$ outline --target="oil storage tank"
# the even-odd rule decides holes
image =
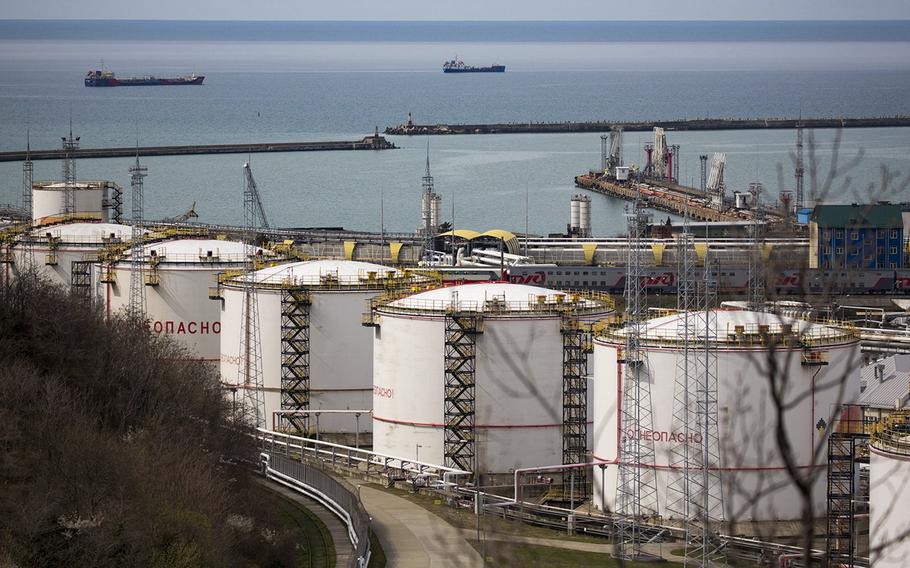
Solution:
[[[84,222],[80,221],[45,226],[33,229],[26,235],[22,235],[13,250],[14,266],[19,267],[27,265],[24,255],[31,254],[33,266],[38,269],[38,273],[52,283],[64,286],[90,297],[92,290],[91,278],[93,264],[99,262],[99,256],[105,251],[112,251],[111,254],[119,254],[128,244],[131,239],[132,227],[127,225],[99,222]],[[23,245],[26,238],[29,242],[29,248]]]
[[[377,452],[479,472],[499,474],[523,467],[563,463],[564,411],[585,421],[565,430],[580,436],[572,442],[584,460],[587,418],[584,392],[564,406],[565,383],[583,389],[587,377],[565,377],[564,356],[587,358],[578,342],[578,324],[602,319],[612,314],[612,300],[603,294],[572,294],[532,286],[504,283],[473,283],[442,288],[403,297],[388,297],[375,301],[371,311],[375,331],[373,354],[373,444]]]
[[[70,216],[81,218],[89,218],[106,222],[120,222],[122,213],[122,188],[112,181],[97,180],[99,181],[78,181],[70,185],[62,181],[37,181],[32,184],[33,212],[32,223],[39,224],[62,220],[65,213],[67,191],[72,192],[74,209]]]
[[[708,335],[716,361],[717,393],[717,448],[720,463],[707,464],[720,475],[726,520],[737,522],[792,520],[800,518],[802,502],[788,476],[775,436],[776,415],[768,375],[772,363],[776,366],[777,390],[784,405],[782,428],[791,442],[796,466],[801,472],[817,467],[820,474],[813,495],[815,511],[825,511],[825,454],[814,455],[815,445],[824,443],[828,422],[838,405],[854,401],[859,393],[859,374],[854,372],[861,362],[856,331],[846,326],[826,325],[760,312],[720,310],[711,313]],[[603,472],[594,475],[594,505],[613,509],[617,491],[617,466],[622,436],[635,436],[654,447],[655,464],[641,464],[656,480],[659,515],[665,519],[679,519],[678,512],[667,508],[680,498],[667,486],[686,466],[678,462],[679,444],[688,444],[689,466],[699,468],[704,428],[687,427],[674,415],[679,409],[675,398],[686,400],[676,387],[679,360],[684,357],[687,332],[690,340],[690,369],[698,369],[695,358],[704,356],[705,321],[690,313],[688,324],[682,314],[672,314],[642,323],[641,350],[644,355],[642,373],[651,387],[653,425],[623,432],[620,421],[619,395],[626,366],[623,361],[627,328],[608,330],[594,339],[593,410],[594,417],[593,458],[607,464]],[[690,386],[689,396],[694,399],[697,386]],[[696,402],[688,406],[694,414]],[[690,383],[701,379],[690,376]]]
[[[315,432],[317,425],[314,415],[307,423],[303,417],[276,419],[273,412],[279,410],[370,410],[372,405],[372,330],[362,326],[363,313],[369,300],[387,291],[424,285],[434,281],[427,277],[376,264],[343,260],[314,260],[284,264],[262,269],[249,275],[227,280],[222,286],[224,303],[221,319],[221,372],[223,383],[237,386],[241,361],[242,320],[245,283],[249,277],[254,283],[260,333],[266,426],[295,431]],[[318,428],[320,433],[352,434],[371,430],[369,416],[325,413],[319,416]]]
[[[910,460],[910,414],[905,411],[890,415],[878,424],[870,439],[870,468],[869,472],[870,510],[869,548],[872,552],[870,565],[875,568],[904,568],[910,555]]]
[[[210,299],[209,292],[216,284],[219,273],[243,269],[246,246],[240,242],[203,238],[185,238],[148,243],[143,246],[142,269],[143,283],[146,300],[146,313],[151,331],[170,336],[186,347],[193,358],[216,362],[220,360],[221,304],[217,297]],[[109,315],[129,307],[131,278],[131,259],[127,256],[117,262],[95,264],[93,280],[98,301]],[[268,257],[269,253],[260,248],[255,251],[258,258]]]

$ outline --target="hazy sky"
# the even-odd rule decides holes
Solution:
[[[910,1],[906,0],[561,0],[461,0],[446,2],[437,0],[226,0],[29,0],[0,0],[0,19],[192,19],[215,20],[775,20],[802,19],[910,19]]]

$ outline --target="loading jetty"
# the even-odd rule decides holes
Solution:
[[[640,196],[648,208],[683,216],[687,211],[690,218],[701,221],[722,222],[741,222],[752,218],[751,212],[721,211],[709,206],[698,190],[674,184],[663,183],[673,187],[663,187],[649,184],[646,189],[640,189],[629,183],[621,184],[595,172],[589,172],[575,177],[574,181],[577,187],[601,194],[633,202]],[[646,180],[653,184],[655,180]]]
[[[73,151],[73,157],[78,159],[93,158],[111,158],[134,157],[137,153],[142,156],[167,156],[248,153],[293,152],[360,150],[383,150],[398,148],[381,135],[375,134],[356,141],[329,141],[231,144],[134,147],[106,148],[79,148]],[[59,160],[65,157],[64,150],[60,149],[51,150],[30,150],[30,160]],[[26,151],[0,152],[0,162],[22,161],[26,160]]]
[[[551,133],[562,133],[607,132],[616,127],[620,127],[627,132],[650,131],[656,126],[668,131],[758,130],[763,129],[795,129],[799,126],[810,129],[860,128],[889,127],[910,127],[910,116],[901,115],[892,117],[847,118],[808,118],[698,119],[670,120],[666,121],[613,122],[605,121],[575,122],[539,122],[483,124],[441,124],[427,125],[415,124],[411,122],[386,128],[385,135],[445,135],[468,134]]]

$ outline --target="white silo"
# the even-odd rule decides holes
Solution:
[[[144,244],[142,268],[149,326],[152,331],[170,336],[187,347],[193,357],[212,362],[220,360],[221,302],[209,298],[209,290],[216,286],[218,274],[226,271],[243,269],[245,245],[239,242],[210,239],[191,239],[187,238]],[[114,264],[95,264],[93,280],[98,300],[108,314],[127,309],[130,303],[131,261],[128,257]]]
[[[870,467],[869,474],[870,510],[869,547],[871,551],[871,567],[876,568],[904,568],[910,557],[910,414],[900,412],[890,416],[878,425],[870,440]]]
[[[273,423],[273,411],[294,409],[289,397],[308,396],[310,410],[370,410],[372,401],[372,330],[362,326],[363,314],[369,300],[384,292],[429,282],[428,278],[375,264],[342,260],[316,260],[279,265],[253,272],[259,317],[266,426],[291,427],[278,421]],[[242,332],[241,323],[244,292],[241,280],[233,279],[223,283],[224,304],[221,319],[221,373],[224,384],[237,385]],[[370,431],[370,416],[361,416],[324,414],[319,417],[319,432],[345,433]],[[304,386],[293,379],[295,375],[309,380],[307,393],[300,393]],[[316,428],[315,418],[308,421],[311,432]]]
[[[570,216],[569,231],[570,235],[577,235],[580,225],[580,202],[577,194],[571,198],[570,205]]]
[[[22,235],[19,240],[28,238],[31,243],[31,251],[34,266],[38,268],[38,273],[52,283],[68,287],[83,289],[87,295],[91,295],[91,280],[92,264],[98,261],[100,252],[105,249],[125,247],[131,238],[133,228],[127,225],[97,222],[74,222],[40,227],[32,230],[28,236]],[[13,248],[14,266],[25,266],[23,254],[27,254],[21,245]]]
[[[718,445],[726,520],[737,521],[799,520],[802,504],[796,488],[790,483],[775,437],[775,414],[766,371],[772,357],[785,380],[781,398],[788,406],[782,421],[800,471],[817,467],[820,474],[813,495],[816,511],[825,511],[825,455],[813,456],[815,444],[822,443],[826,425],[837,405],[854,401],[859,392],[858,375],[852,372],[860,362],[857,336],[852,329],[823,325],[762,313],[743,311],[715,311],[718,390]],[[654,445],[659,513],[667,520],[675,516],[666,506],[675,499],[668,491],[668,481],[680,471],[671,456],[671,447],[688,442],[691,456],[701,455],[701,431],[688,431],[674,420],[674,396],[678,358],[683,352],[683,325],[681,316],[676,314],[650,320],[644,324],[641,345],[646,357],[644,374],[651,384],[653,423],[651,431],[621,432],[618,409],[624,370],[625,329],[609,331],[594,340],[593,418],[594,459],[609,464],[603,474],[594,475],[594,505],[613,508],[616,492],[617,464],[621,435],[638,436]],[[696,342],[705,334],[699,330],[691,337]],[[698,346],[692,348],[692,357],[699,357]]]
[[[515,468],[562,463],[563,424],[563,331],[574,322],[601,319],[612,312],[612,302],[605,295],[576,295],[525,285],[498,283],[474,283],[441,288],[404,297],[382,299],[374,303],[372,314],[375,331],[373,375],[373,446],[377,452],[439,464],[444,464],[474,470],[470,453],[476,454],[476,472],[506,473]],[[465,408],[475,408],[472,448],[456,448],[451,439],[455,426],[466,417]],[[473,390],[459,390],[459,381],[473,384]]]
[[[72,187],[74,208],[73,217],[89,218],[107,222],[119,219],[122,208],[122,189],[115,182],[99,180],[100,181],[76,181]],[[37,181],[32,184],[33,211],[32,220],[37,224],[61,220],[65,210],[67,186],[64,181]]]

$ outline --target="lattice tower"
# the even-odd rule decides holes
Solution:
[[[640,432],[653,430],[653,411],[646,356],[641,344],[645,332],[646,302],[646,282],[642,267],[642,238],[648,227],[650,215],[644,210],[639,193],[632,209],[627,213],[628,227],[627,248],[627,272],[625,293],[627,322],[620,413],[621,431],[616,502],[617,515],[615,523],[615,555],[622,559],[634,559],[650,556],[642,552],[641,524],[645,516],[657,515],[658,510],[656,479],[654,468],[655,452],[653,440],[644,440]]]
[[[245,251],[244,258],[244,273],[242,280],[243,298],[242,302],[241,325],[240,363],[238,371],[238,386],[242,389],[241,418],[247,424],[257,427],[265,426],[265,418],[258,305],[254,274],[256,267],[256,239],[258,232],[260,215],[262,210],[257,188],[250,172],[248,162],[244,166],[244,208],[245,224],[243,239]]]
[[[694,239],[690,229],[688,207],[686,207],[682,232],[677,238],[677,333],[682,343],[682,350],[676,354],[676,377],[674,389],[673,431],[682,434],[684,443],[671,445],[667,509],[679,518],[686,520],[690,517],[690,492],[689,480],[691,476],[692,457],[689,443],[697,426],[694,419],[695,362],[693,356],[696,352],[695,325],[698,286],[695,265]]]
[[[140,164],[138,150],[137,148],[136,163],[129,168],[131,180],[131,213],[132,219],[130,273],[130,291],[128,311],[131,317],[141,319],[145,317],[147,311],[144,275],[144,241],[143,237],[144,217],[144,179],[147,175],[147,169]]]
[[[758,200],[763,188],[761,183],[750,183],[749,191],[752,196],[753,223],[750,229],[751,235],[751,243],[749,259],[749,310],[763,312],[766,304],[766,267],[763,261],[763,225],[764,211],[759,207]]]
[[[720,473],[720,449],[718,429],[717,317],[716,312],[717,268],[708,251],[705,256],[704,276],[699,296],[699,307],[696,320],[696,332],[699,337],[699,348],[695,358],[696,383],[694,393],[694,416],[697,426],[693,431],[696,438],[690,451],[690,459],[688,487],[689,491],[689,514],[686,520],[686,566],[718,566],[726,564],[721,542],[716,538],[715,532],[724,520],[722,484]]]
[[[796,192],[796,210],[798,211],[804,207],[804,172],[803,147],[803,128],[800,120],[797,124],[796,164],[795,170]]]
[[[25,231],[21,234],[18,245],[20,252],[19,258],[20,262],[19,269],[19,274],[33,274],[38,267],[34,257],[34,244],[31,232],[33,224],[33,189],[34,167],[30,155],[30,136],[27,132],[27,143],[26,158],[23,163],[22,182],[22,203],[25,216]]]
[[[62,146],[64,154],[63,164],[64,198],[64,216],[71,216],[75,214],[76,210],[76,176],[75,153],[79,146],[79,137],[74,138],[72,131],[72,121],[68,137],[62,137]]]

